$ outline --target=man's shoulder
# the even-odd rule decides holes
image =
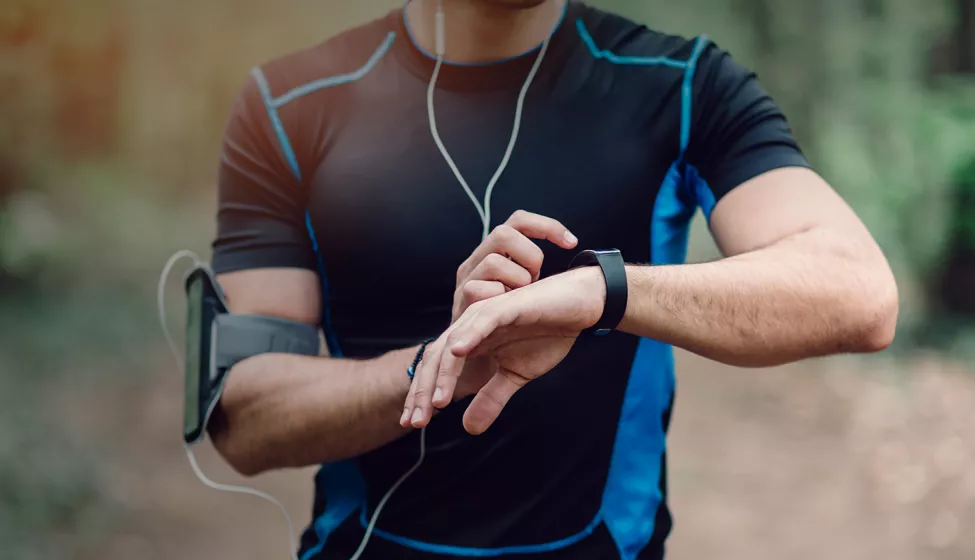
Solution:
[[[579,16],[574,22],[567,22],[577,27],[583,41],[594,54],[622,64],[630,63],[639,64],[640,59],[656,59],[667,60],[683,63],[690,58],[698,38],[694,37],[686,37],[654,29],[621,15],[585,5],[579,12]]]
[[[390,40],[393,29],[390,20],[391,15],[387,15],[361,25],[348,29],[317,44],[273,59],[260,65],[260,69],[268,81],[273,96],[281,96],[288,92],[314,82],[353,74],[367,65],[372,57]]]

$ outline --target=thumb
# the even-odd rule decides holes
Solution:
[[[466,431],[473,435],[479,435],[485,432],[494,422],[513,395],[526,384],[528,380],[505,368],[501,367],[497,373],[481,388],[468,407],[463,417],[463,424]]]

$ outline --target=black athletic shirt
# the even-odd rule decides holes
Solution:
[[[435,147],[428,124],[425,96],[434,61],[413,42],[401,11],[255,69],[240,94],[227,129],[220,170],[218,231],[213,264],[218,273],[265,267],[300,267],[320,273],[325,297],[323,328],[332,356],[367,358],[414,345],[448,327],[457,267],[479,245],[482,226],[477,212]],[[629,263],[681,263],[685,257],[688,222],[699,206],[707,216],[718,200],[744,181],[775,168],[807,165],[782,114],[751,73],[703,37],[691,40],[656,32],[624,18],[570,2],[526,98],[520,135],[507,168],[492,194],[492,228],[520,208],[558,219],[580,238],[580,249],[619,248]],[[469,399],[451,405],[427,428],[427,459],[385,505],[363,559],[482,557],[545,559],[660,558],[672,523],[666,504],[665,438],[674,397],[673,358],[668,345],[622,333],[580,338],[562,364],[518,393],[485,435],[466,435],[460,420]],[[537,49],[512,59],[480,65],[444,64],[436,93],[436,117],[444,143],[479,200],[502,157],[510,134],[518,92],[538,54]],[[364,534],[364,525],[389,487],[417,461],[420,433],[416,432],[356,459],[323,466],[316,478],[315,522],[303,533],[301,559],[348,560]],[[574,254],[544,242],[543,277],[563,271]]]

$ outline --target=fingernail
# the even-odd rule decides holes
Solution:
[[[575,235],[573,235],[570,231],[566,230],[564,236],[565,241],[570,244],[574,244],[578,242],[578,240]]]
[[[409,408],[404,408],[400,421],[401,424],[405,424],[409,418]]]
[[[411,421],[414,425],[415,424],[421,421],[422,417],[422,411],[420,408],[416,408],[413,412]]]
[[[439,387],[437,387],[434,394],[433,400],[439,402],[443,397],[443,390]]]

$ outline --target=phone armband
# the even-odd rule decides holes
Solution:
[[[317,327],[271,316],[230,314],[223,294],[212,272],[206,266],[199,266],[190,272],[186,281],[186,289],[188,306],[184,395],[184,440],[188,445],[202,441],[208,420],[220,398],[227,373],[237,363],[252,356],[268,353],[286,353],[313,356],[320,354],[320,341]]]

